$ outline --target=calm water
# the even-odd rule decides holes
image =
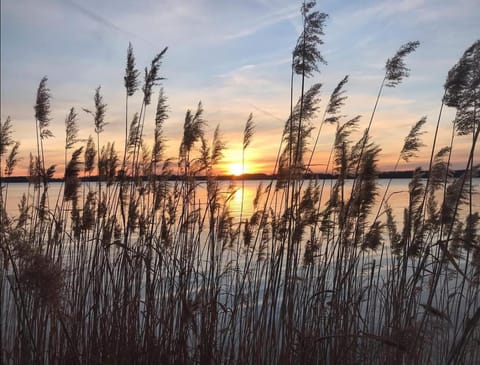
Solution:
[[[408,185],[411,179],[393,179],[390,184],[388,196],[388,201],[397,219],[401,220],[403,210],[408,204]],[[6,206],[9,215],[16,215],[18,211],[18,204],[23,194],[33,194],[33,188],[26,183],[12,183],[8,185]],[[264,188],[271,182],[268,180],[259,181],[255,180],[244,181],[243,202],[243,208],[244,216],[248,216],[253,210],[253,201],[258,187],[261,183]],[[242,198],[241,181],[232,181],[237,190],[229,200],[229,204],[233,215],[238,217],[240,213],[242,202]],[[480,178],[475,178],[473,181],[474,190],[476,193],[473,200],[473,207],[475,212],[480,212]],[[63,183],[51,183],[49,187],[49,192],[50,206],[54,206]],[[324,190],[322,196],[322,205],[327,201],[330,194],[330,190],[336,180],[325,180]],[[206,183],[200,182],[197,189],[197,199],[202,202],[206,202]],[[389,179],[380,179],[377,201],[380,201],[384,193]],[[226,181],[221,183],[222,192],[224,192],[226,198],[230,182]],[[465,214],[465,208],[460,212],[461,216]],[[94,190],[96,187],[95,183],[90,183]],[[304,187],[308,186],[308,181],[304,181]],[[350,193],[346,190],[346,196]]]
[[[388,275],[389,271],[393,269],[394,259],[386,254],[382,251],[368,253],[362,260],[361,266],[355,269],[359,277],[358,284],[364,288],[368,289],[371,267],[374,267],[379,278],[380,282],[386,282],[388,286],[376,288],[374,290],[366,292],[362,289],[362,293],[369,293],[364,295],[370,297],[370,293],[374,293],[373,299],[368,299],[368,301],[360,301],[355,308],[361,317],[363,315],[371,321],[370,328],[377,328],[377,321],[379,326],[383,326],[383,318],[380,316],[385,313],[384,306],[383,293],[389,294]],[[453,320],[467,316],[471,317],[472,315],[466,305],[467,301],[461,302],[457,297],[473,298],[477,301],[476,291],[477,287],[472,288],[469,282],[463,287],[457,289],[454,275],[451,281],[440,282],[437,288],[435,297],[432,303],[432,308],[446,309],[442,313],[447,313],[447,317]],[[388,201],[393,210],[398,222],[402,222],[403,209],[408,205],[408,189],[409,179],[393,179],[390,185]],[[4,192],[8,194],[7,205],[8,214],[15,215],[17,211],[17,205],[23,194],[32,194],[34,189],[29,190],[28,184],[19,183],[15,184],[10,184]],[[246,217],[253,211],[253,202],[259,183],[266,187],[270,181],[247,181],[244,183],[243,200],[243,209]],[[242,197],[241,182],[235,182],[238,189],[229,200],[230,207],[233,214],[238,218],[239,216],[242,204]],[[264,293],[267,283],[260,274],[258,285],[258,301],[253,303],[251,306],[257,308],[259,313],[263,303]],[[62,188],[62,183],[52,183],[49,188],[50,207],[53,207]],[[206,272],[208,265],[208,250],[200,250],[198,265],[195,269],[202,273]],[[220,286],[227,288],[233,288],[232,283],[228,280],[235,280],[233,274],[234,270],[224,270],[230,274],[228,275],[221,274],[219,278]],[[443,342],[445,348],[449,348],[453,344],[447,342],[452,338],[455,339],[454,332],[457,328],[457,324],[448,327],[446,331],[441,333],[448,339]],[[429,291],[426,283],[424,291],[420,285],[415,288],[420,290],[417,294],[418,303],[428,303]],[[197,190],[197,198],[201,203],[206,201],[206,183],[199,183]],[[223,304],[222,307],[227,307],[232,304],[228,299],[233,296],[230,292],[226,291],[219,295],[219,302]],[[322,203],[327,202],[334,180],[325,182],[322,198]],[[232,250],[231,253],[236,265],[243,269],[246,262],[246,256],[242,255],[235,255]],[[388,184],[388,180],[379,180],[378,200],[380,201]],[[473,198],[474,211],[480,212],[480,200],[477,193]],[[325,277],[326,288],[333,287],[333,277],[327,273]],[[445,305],[445,297],[450,302],[462,304],[456,312],[453,311],[458,307]],[[221,182],[221,189],[226,195],[229,190],[229,182]],[[0,303],[0,306],[5,312],[1,314],[8,319],[7,315],[8,304]],[[377,311],[372,315],[368,316],[368,309],[370,305],[374,308],[378,308],[383,309]],[[439,360],[433,363],[440,363],[444,362],[445,354],[438,351]],[[142,292],[141,304],[139,306],[141,313],[144,313],[143,303],[145,303],[144,292]],[[476,178],[473,185],[478,192],[480,189],[480,179]],[[192,291],[196,290],[198,294],[203,288],[192,283]],[[89,297],[90,302],[87,302],[87,308],[94,306],[90,303],[95,303],[96,297]],[[432,331],[436,341],[444,339],[437,332]],[[3,297],[6,303],[13,303],[13,299],[7,295]],[[307,272],[299,269],[296,277],[301,279],[301,276]],[[326,267],[330,270],[336,270],[336,266],[329,263]],[[413,274],[413,268],[408,268],[407,274],[411,277]],[[467,211],[465,207],[459,214],[464,217]],[[173,280],[163,270],[162,273],[168,280]],[[465,263],[460,260],[459,265],[463,268]],[[283,266],[281,270],[282,275],[285,275],[285,269]],[[377,262],[377,266],[370,266],[371,262]],[[92,189],[96,189],[96,183],[91,184]],[[72,273],[76,269],[75,264],[76,260],[73,264]],[[0,277],[5,282],[9,276]],[[377,300],[376,290],[381,290]],[[272,309],[267,302],[266,306],[267,310]],[[68,257],[64,262],[68,267]],[[9,288],[9,286],[2,284],[3,288]],[[418,317],[422,314],[421,310],[417,313]],[[172,269],[167,265],[164,270]],[[309,186],[306,180],[304,187]],[[329,289],[324,292],[334,292]],[[348,189],[346,189],[346,196],[348,196]],[[227,259],[223,262],[231,263]],[[478,303],[471,307],[476,308]],[[165,297],[158,295],[159,299]],[[280,314],[280,309],[275,312]],[[314,298],[318,293],[310,297]],[[229,336],[232,336],[232,332],[229,332]],[[377,209],[372,209],[376,213]],[[363,269],[368,267],[368,271]],[[254,273],[256,278],[257,272]],[[6,293],[10,293],[9,289]],[[248,297],[246,293],[244,297]],[[172,278],[175,280],[176,276]],[[12,316],[9,318],[16,318]]]

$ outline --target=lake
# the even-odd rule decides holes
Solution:
[[[232,180],[231,182],[225,181],[220,182],[221,189],[226,197],[229,193],[229,186],[232,185],[236,190],[229,200],[229,205],[232,213],[235,218],[239,217],[242,204],[242,196],[243,194],[243,216],[249,216],[253,211],[253,201],[256,195],[257,189],[260,183],[265,189],[272,180],[250,180],[244,181],[244,189],[242,194],[242,182],[239,180]],[[388,191],[388,202],[392,209],[395,217],[401,221],[404,208],[408,206],[408,185],[411,179],[392,179]],[[23,194],[33,194],[33,187],[26,183],[10,183],[8,186],[8,195],[6,203],[6,209],[9,215],[16,215],[18,211],[18,204]],[[54,182],[49,184],[49,194],[50,206],[55,203],[60,191],[63,187],[63,183],[58,182]],[[480,188],[480,178],[473,178],[473,186],[475,193],[473,203],[473,211],[480,211],[480,199],[478,195]],[[205,182],[198,182],[196,198],[203,204],[206,202],[207,191]],[[324,188],[321,201],[323,206],[328,201],[331,188],[336,180],[324,180]],[[389,182],[389,179],[378,179],[378,188],[377,204],[381,199]],[[347,184],[346,197],[349,193],[348,188],[351,184],[351,179]],[[96,183],[83,183],[88,184],[94,189],[96,188]],[[304,187],[308,186],[308,181],[304,180]],[[463,215],[462,210],[458,213]]]
[[[242,181],[219,182],[220,200],[225,200],[234,222],[224,230],[222,205],[212,214],[205,182],[197,182],[191,197],[184,189],[168,195],[169,200],[152,218],[152,196],[143,193],[135,204],[136,222],[122,221],[115,199],[102,218],[90,215],[90,224],[71,225],[71,204],[65,205],[59,220],[41,220],[36,213],[37,223],[13,230],[4,235],[14,255],[10,254],[0,278],[0,315],[7,320],[0,324],[2,346],[18,357],[32,341],[42,357],[52,343],[62,351],[77,343],[79,356],[86,363],[100,362],[97,349],[105,347],[102,357],[108,364],[109,354],[125,349],[126,353],[153,353],[157,362],[165,351],[187,353],[183,363],[189,363],[204,343],[208,354],[214,347],[220,363],[256,363],[259,351],[265,351],[263,363],[279,363],[284,346],[303,347],[327,363],[370,363],[374,360],[389,358],[392,351],[408,360],[413,353],[417,363],[444,363],[462,341],[471,346],[465,349],[465,363],[473,363],[480,358],[480,350],[476,341],[465,339],[471,330],[472,319],[480,318],[480,294],[478,287],[480,268],[476,246],[465,244],[459,249],[449,243],[447,256],[443,241],[449,234],[447,224],[431,229],[427,224],[419,254],[408,250],[416,243],[415,228],[408,231],[406,242],[396,254],[387,241],[374,250],[361,245],[371,240],[369,228],[354,212],[358,233],[347,224],[340,231],[336,225],[341,213],[332,214],[332,224],[322,228],[323,218],[288,214],[282,208],[283,194],[264,194],[258,206],[274,209],[266,222],[245,223],[255,210],[253,203],[259,185],[266,187],[271,181],[245,181],[242,198]],[[389,187],[388,200],[402,233],[403,210],[409,203],[409,179],[393,179]],[[4,192],[8,214],[17,215],[17,205],[24,193],[33,197],[33,186],[12,182]],[[370,357],[365,359],[353,356],[350,362],[337,361],[346,349],[354,346]],[[49,186],[49,205],[52,212],[63,185],[52,182]],[[321,207],[327,202],[334,180],[324,180]],[[378,201],[382,197],[390,180],[379,180]],[[97,183],[83,183],[79,191],[97,190]],[[117,194],[117,186],[102,186],[102,193]],[[473,195],[472,211],[480,211],[478,195]],[[252,239],[247,243],[245,236],[250,223]],[[468,212],[464,204],[458,215],[463,218]],[[478,191],[480,179],[476,178],[472,184]],[[24,323],[31,324],[32,334],[25,330]],[[345,196],[349,197],[350,181],[345,188]],[[13,262],[18,265],[18,275],[12,270]],[[189,201],[183,211],[182,198]],[[352,243],[352,237],[360,237],[361,241]],[[170,193],[176,184],[170,181]]]

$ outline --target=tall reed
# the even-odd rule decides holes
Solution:
[[[415,50],[419,42],[409,42],[387,61],[384,76],[368,124],[358,139],[361,117],[341,115],[341,108],[347,101],[344,77],[334,89],[324,110],[321,114],[321,82],[305,83],[325,60],[319,50],[327,15],[317,11],[315,2],[305,2],[301,8],[303,30],[292,53],[291,110],[285,121],[274,178],[258,185],[251,210],[246,209],[246,181],[225,183],[216,176],[226,146],[219,125],[208,139],[208,113],[200,102],[194,110],[186,110],[178,157],[166,157],[165,125],[172,122],[160,67],[167,47],[153,58],[141,85],[132,46],[128,45],[125,75],[125,139],[122,146],[100,139],[109,119],[99,86],[94,93],[94,109],[85,111],[93,118],[92,135],[85,139],[79,137],[79,117],[72,107],[65,120],[65,169],[62,188],[54,205],[48,196],[56,166],[47,161],[43,144],[53,135],[49,132],[51,95],[44,77],[39,84],[35,109],[38,154],[30,157],[29,189],[18,203],[18,212],[7,209],[8,183],[18,161],[20,144],[14,141],[12,119],[0,122],[1,199],[0,222],[0,352],[3,363],[164,363],[168,364],[259,363],[475,363],[479,361],[480,299],[478,289],[480,274],[480,215],[475,193],[477,141],[480,129],[478,110],[480,55],[478,41],[471,46],[449,72],[435,132],[428,171],[416,168],[405,192],[392,191],[390,181],[382,188],[379,181],[381,148],[369,134],[384,87],[397,86],[409,73],[404,57]],[[422,117],[412,128],[399,149],[397,164],[415,158],[420,148],[430,144],[421,130],[428,120]],[[436,148],[444,106],[458,109],[449,147]],[[455,177],[450,165],[451,152],[456,146],[454,136],[471,142],[463,175]],[[328,161],[315,159],[324,123],[336,129]],[[243,130],[242,166],[256,129],[250,114]],[[312,177],[313,167],[322,164],[333,174],[331,179]],[[398,193],[406,196],[402,216],[390,202]],[[237,190],[241,194],[240,213],[231,211]],[[294,81],[300,80],[297,104],[293,103]],[[139,110],[129,110],[131,98],[140,98]],[[149,132],[155,137],[149,147],[144,137]],[[157,95],[156,110],[147,108]]]

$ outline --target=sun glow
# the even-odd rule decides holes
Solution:
[[[229,170],[231,175],[239,176],[246,172],[246,165],[245,167],[240,163],[232,163],[231,165],[230,163]]]

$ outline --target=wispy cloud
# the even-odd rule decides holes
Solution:
[[[136,39],[140,39],[146,42],[151,43],[141,36],[137,34],[119,26],[113,22],[106,18],[91,10],[86,7],[75,2],[70,0],[63,0],[61,4],[65,4],[73,10],[80,13],[89,19],[100,25],[105,28],[113,31],[128,37]]]
[[[247,21],[247,26],[242,29],[236,31],[232,33],[229,33],[223,36],[223,40],[227,41],[250,36],[265,28],[283,21],[295,18],[298,18],[298,5],[283,8],[273,12],[253,19],[254,20]]]

